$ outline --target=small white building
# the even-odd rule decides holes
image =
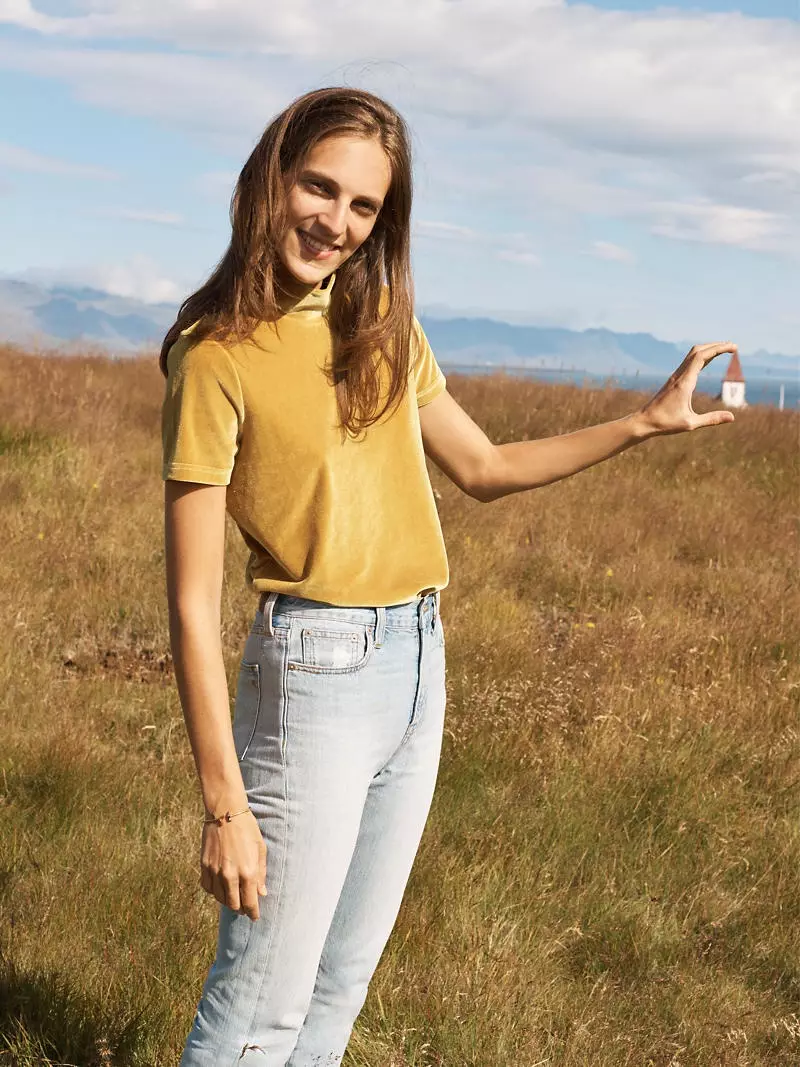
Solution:
[[[745,380],[743,375],[738,353],[733,352],[728,369],[722,384],[721,400],[724,405],[730,408],[741,408],[746,407],[745,394]]]

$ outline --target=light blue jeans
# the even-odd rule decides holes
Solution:
[[[346,608],[282,594],[269,594],[257,613],[245,646],[238,679],[233,732],[245,786],[267,846],[267,895],[261,898],[258,921],[220,905],[217,954],[208,974],[179,1067],[331,1067],[340,1063],[372,976],[394,924],[432,800],[440,755],[445,706],[445,654],[438,591],[396,606]]]

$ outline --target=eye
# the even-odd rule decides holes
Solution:
[[[357,202],[354,206],[358,209],[361,214],[372,215],[377,214],[377,209],[371,203],[365,202]]]
[[[320,192],[324,195],[328,195],[329,191],[325,183],[318,180],[308,179],[305,184],[309,187]]]

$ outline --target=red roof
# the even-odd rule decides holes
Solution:
[[[738,353],[734,352],[731,359],[724,381],[735,382],[744,382],[745,380],[743,375]]]

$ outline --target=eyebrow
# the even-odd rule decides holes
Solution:
[[[300,177],[304,179],[315,179],[331,186],[337,190],[341,187],[327,174],[311,169],[304,169],[301,173]],[[354,198],[365,202],[372,206],[376,212],[380,211],[382,205],[382,201],[375,200],[374,198],[366,195],[361,195]]]

